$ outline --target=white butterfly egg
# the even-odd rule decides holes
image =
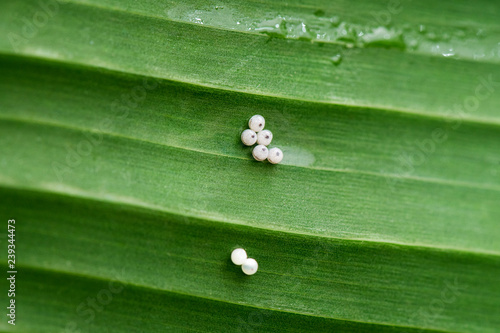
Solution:
[[[271,142],[273,138],[273,135],[271,131],[267,130],[263,130],[257,134],[257,143],[260,145],[268,146]]]
[[[269,150],[267,158],[269,162],[273,164],[277,164],[281,162],[283,158],[283,153],[281,150],[281,149],[274,147],[276,148],[272,148]]]
[[[256,260],[252,258],[249,258],[245,260],[241,267],[242,267],[242,271],[247,275],[252,275],[256,273],[258,269],[258,264]]]
[[[251,146],[256,143],[256,142],[258,138],[257,134],[253,131],[249,129],[247,129],[243,131],[241,135],[241,141],[247,146]]]
[[[240,248],[233,250],[231,254],[231,261],[236,265],[242,265],[247,259],[247,254],[245,250],[241,248]]]
[[[267,147],[263,145],[258,145],[256,146],[255,146],[252,152],[252,154],[255,160],[260,161],[264,161],[268,156],[269,151]]]
[[[250,129],[257,133],[264,129],[265,124],[265,120],[263,116],[259,115],[255,115],[251,117],[248,124]]]

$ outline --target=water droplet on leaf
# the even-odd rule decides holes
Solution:
[[[336,55],[330,58],[330,59],[332,63],[332,64],[336,65],[336,66],[340,64],[342,60],[342,58],[341,54],[336,54]]]
[[[326,13],[325,12],[324,10],[319,9],[315,11],[314,14],[315,16],[320,17],[324,17]]]

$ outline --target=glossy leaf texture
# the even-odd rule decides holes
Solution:
[[[0,204],[5,226],[0,248],[7,249],[7,219],[16,218],[17,292],[17,325],[0,322],[2,332],[136,332],[191,331],[214,332],[365,332],[494,332],[500,330],[500,20],[500,5],[490,1],[368,1],[254,1],[210,2],[203,1],[25,0],[0,3]],[[253,114],[262,114],[274,136],[272,145],[282,148],[285,158],[279,166],[253,161],[250,148],[242,145],[239,137]],[[241,246],[260,263],[258,273],[249,277],[230,262],[231,250]],[[8,291],[6,279],[0,285]]]

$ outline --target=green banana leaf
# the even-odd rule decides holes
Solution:
[[[2,222],[0,244],[6,264],[0,298],[3,310],[0,332],[496,332],[500,331],[500,19],[500,2],[485,0],[390,0],[386,1],[308,0],[161,1],[105,0],[5,0],[0,3],[0,199]],[[283,149],[284,159],[278,166],[253,160],[250,147],[243,146],[239,137],[253,114],[262,114],[274,136],[272,145]],[[230,261],[231,250],[240,247],[259,262],[258,273],[249,277]],[[15,244],[15,266],[7,266],[8,246]],[[15,220],[15,229],[8,229],[9,220]]]

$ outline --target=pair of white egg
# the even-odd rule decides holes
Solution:
[[[231,258],[232,262],[236,265],[241,265],[242,271],[247,275],[252,275],[256,273],[258,269],[258,264],[256,260],[252,258],[248,258],[245,250],[241,248],[240,248],[233,250],[231,254]]]
[[[244,144],[250,147],[256,143],[259,144],[253,149],[252,154],[257,161],[263,161],[266,159],[273,164],[277,164],[281,162],[283,158],[283,152],[277,147],[269,149],[267,147],[271,142],[273,138],[272,132],[268,130],[264,130],[265,124],[265,119],[260,115],[255,115],[249,119],[249,129],[246,129],[241,135],[241,139]]]

